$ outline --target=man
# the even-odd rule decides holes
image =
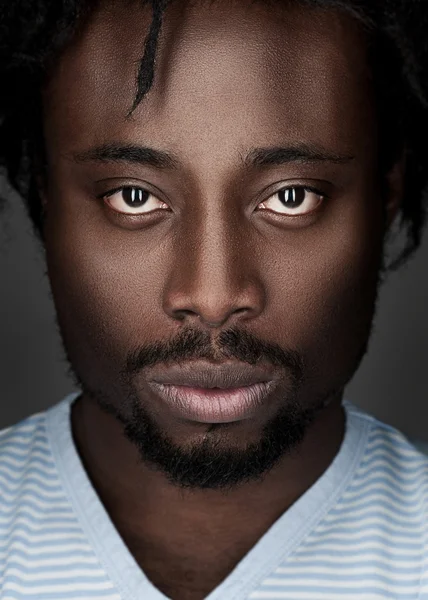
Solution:
[[[402,259],[420,244],[427,177],[424,161],[427,117],[422,51],[407,32],[424,18],[418,3],[407,3],[408,14],[395,3],[306,1],[272,2],[108,2],[12,4],[3,9],[1,158],[7,178],[23,195],[44,243],[50,281],[65,349],[82,391],[0,433],[2,598],[183,600],[428,598],[428,460],[399,432],[344,400],[344,389],[366,352],[380,279],[385,270],[385,243],[392,224],[399,218],[410,237]]]

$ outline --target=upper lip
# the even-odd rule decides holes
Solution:
[[[223,389],[232,388],[238,388],[278,379],[278,375],[271,370],[259,366],[255,367],[243,365],[242,363],[203,364],[199,363],[189,363],[185,365],[178,364],[162,370],[152,375],[149,382],[168,385],[178,385],[202,388],[219,388]]]

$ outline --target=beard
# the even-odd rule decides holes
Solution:
[[[72,367],[71,373],[84,395],[96,402],[99,408],[112,416],[121,423],[124,437],[138,450],[139,459],[149,468],[162,473],[172,485],[184,489],[202,490],[207,489],[228,492],[248,482],[262,481],[266,474],[276,466],[283,457],[298,449],[312,423],[333,399],[341,396],[341,388],[336,388],[319,396],[310,406],[304,406],[299,397],[299,392],[304,382],[304,362],[302,356],[295,351],[259,341],[247,332],[233,329],[222,332],[218,339],[222,356],[233,357],[243,362],[254,364],[262,358],[267,358],[271,364],[286,369],[291,376],[291,384],[278,411],[264,425],[257,441],[240,448],[230,446],[230,439],[239,423],[224,423],[208,425],[202,440],[187,446],[177,444],[162,428],[136,393],[133,381],[136,374],[143,368],[159,363],[196,358],[215,360],[219,355],[218,350],[213,350],[209,333],[185,328],[173,342],[167,345],[160,343],[137,349],[129,354],[125,365],[121,372],[121,403],[113,402],[109,392],[91,388]],[[367,350],[367,343],[356,358],[358,365]]]
[[[229,491],[249,481],[262,480],[264,475],[274,467],[282,456],[290,452],[299,445],[321,406],[303,410],[297,402],[290,402],[281,408],[277,413],[264,427],[259,441],[248,445],[244,448],[227,448],[227,431],[232,431],[236,424],[211,424],[202,441],[185,448],[173,441],[162,429],[136,396],[130,395],[126,400],[127,416],[97,395],[96,400],[101,409],[111,414],[122,423],[124,436],[137,448],[141,460],[152,469],[162,472],[172,485],[185,489],[207,489]]]

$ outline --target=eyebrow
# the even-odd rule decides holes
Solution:
[[[76,163],[89,162],[125,162],[151,166],[160,169],[176,169],[179,165],[179,159],[169,153],[151,148],[137,145],[112,143],[106,144],[92,148],[81,153],[72,154],[72,158]]]
[[[261,168],[271,166],[278,166],[289,163],[301,163],[305,164],[325,162],[337,164],[345,164],[355,160],[353,156],[336,154],[327,150],[320,145],[299,143],[283,147],[252,148],[244,157],[240,152],[241,161],[246,168]],[[95,162],[123,162],[149,166],[159,169],[179,169],[180,161],[176,155],[160,150],[139,145],[111,143],[95,147],[80,153],[72,154],[72,158],[76,163]]]
[[[326,162],[337,164],[345,164],[351,162],[355,157],[348,155],[341,155],[327,150],[321,146],[313,144],[298,143],[286,147],[256,148],[252,149],[243,159],[245,165],[251,167],[279,166],[288,163],[304,163],[302,164]]]

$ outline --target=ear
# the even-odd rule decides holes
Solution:
[[[386,230],[389,230],[399,211],[402,203],[404,191],[404,183],[406,164],[406,153],[404,150],[401,157],[395,162],[386,175],[386,182],[385,191],[386,195],[385,200]]]

